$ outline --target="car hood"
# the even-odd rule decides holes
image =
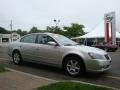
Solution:
[[[107,54],[107,52],[101,49],[93,47],[81,45],[78,45],[74,46],[66,46],[74,50],[76,50],[85,52],[89,53],[87,52],[91,52],[99,54],[104,54],[102,55]]]

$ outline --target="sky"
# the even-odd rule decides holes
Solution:
[[[54,19],[59,20],[60,20],[59,24],[57,24],[61,27],[66,26],[70,26],[71,23],[77,23],[82,24],[86,27],[85,31],[89,32],[96,28],[98,24],[102,22],[104,15],[104,14],[109,12],[114,11],[116,12],[117,20],[120,24],[120,0],[0,0],[0,26],[1,26],[7,29],[10,29],[10,22],[12,19],[13,25],[13,29],[18,29],[27,30],[29,31],[31,27],[35,26],[40,29],[45,29],[46,26],[54,26],[55,24]]]

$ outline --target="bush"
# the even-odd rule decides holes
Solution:
[[[0,65],[0,73],[3,72],[5,72],[6,71],[4,67],[5,66]]]

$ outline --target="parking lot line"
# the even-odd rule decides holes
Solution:
[[[11,59],[4,58],[0,58],[0,60],[9,60]]]
[[[99,87],[110,88],[114,90],[118,90],[120,89],[108,86],[97,84],[90,83],[82,81],[72,80],[69,81],[76,82],[86,84],[97,86]]]
[[[120,80],[120,77],[114,76],[104,76],[106,77],[116,79]]]

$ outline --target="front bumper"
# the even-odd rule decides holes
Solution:
[[[111,67],[111,60],[103,60],[93,59],[95,60],[90,60],[87,62],[86,69],[87,72],[103,72],[109,70]]]

